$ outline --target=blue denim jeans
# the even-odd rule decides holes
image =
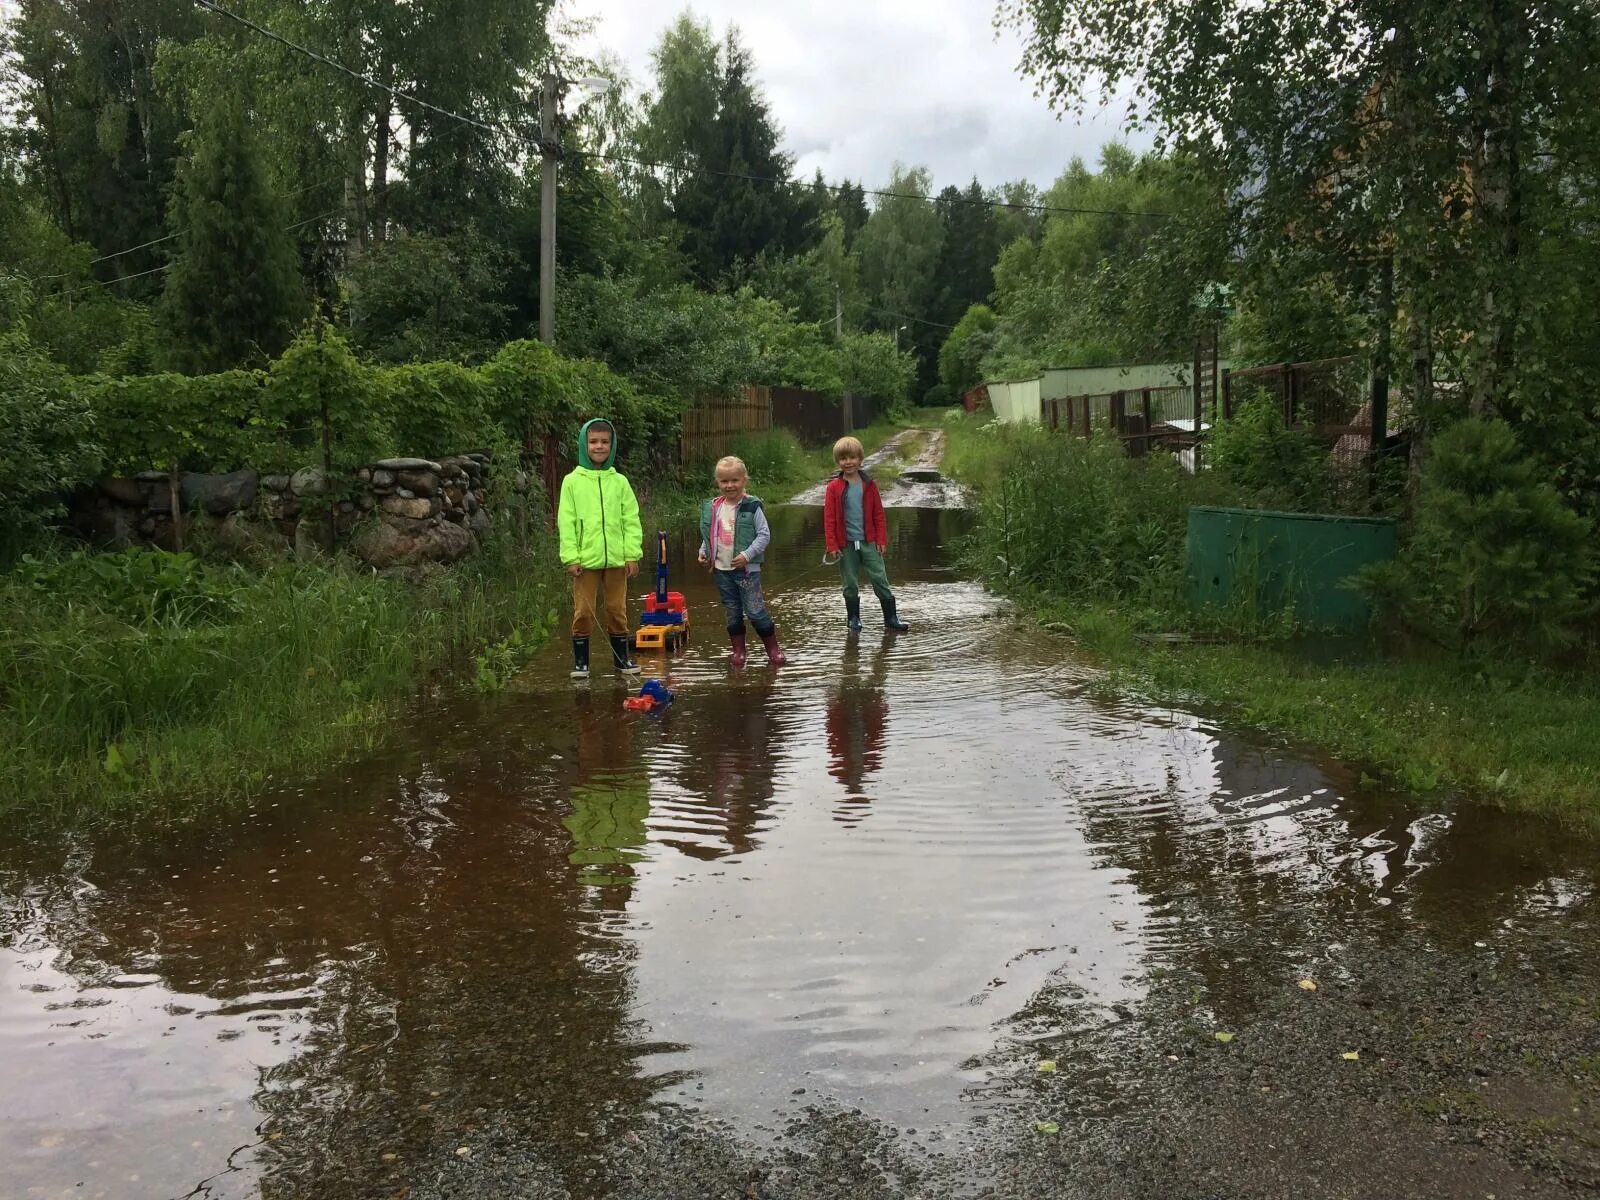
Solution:
[[[766,609],[759,571],[741,568],[732,571],[717,570],[713,572],[727,619],[727,629],[730,634],[744,634],[747,616],[759,637],[765,638],[774,632],[774,623]]]

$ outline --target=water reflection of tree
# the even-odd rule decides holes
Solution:
[[[302,806],[296,815],[219,834],[172,856],[99,849],[29,922],[33,932],[61,948],[59,966],[88,983],[133,971],[156,976],[167,991],[208,998],[210,1007],[174,1019],[193,1023],[165,1049],[175,1075],[205,1049],[192,1034],[293,1039],[293,1057],[262,1071],[255,1097],[267,1139],[254,1151],[266,1195],[285,1196],[395,1195],[415,1176],[421,1156],[452,1152],[488,1124],[515,1126],[533,1156],[566,1166],[582,1160],[587,1134],[612,1113],[644,1106],[656,1085],[647,1075],[650,1047],[630,1021],[632,946],[575,871],[566,800],[584,781],[583,736],[542,710],[521,712],[541,736],[509,728],[489,731],[494,747],[395,779],[381,764],[350,785],[336,817]]]
[[[888,664],[887,651],[894,635],[886,635],[872,654],[867,674],[860,674],[860,638],[852,638],[846,646],[840,681],[830,690],[826,724],[830,775],[840,783],[847,795],[835,810],[835,820],[850,826],[862,822],[872,801],[866,793],[866,784],[882,768],[889,710],[884,688]]]
[[[630,865],[641,860],[648,838],[647,823],[650,811],[649,781],[634,747],[633,729],[638,718],[620,709],[612,699],[597,703],[587,688],[576,692],[575,713],[579,775],[570,792],[570,811],[562,820],[576,844],[569,859],[580,868],[579,879],[590,886],[625,885],[632,880]]]

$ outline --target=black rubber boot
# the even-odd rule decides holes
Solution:
[[[618,672],[624,674],[640,674],[640,669],[634,661],[629,657],[630,643],[629,635],[608,635],[613,655],[614,664]]]
[[[898,620],[897,611],[897,602],[893,597],[880,601],[882,606],[885,628],[897,632],[909,632],[910,626]]]
[[[590,639],[586,637],[572,637],[572,643],[574,666],[570,674],[573,679],[588,679],[590,672]]]
[[[847,613],[847,626],[850,632],[859,632],[862,628],[860,613],[860,595],[856,596],[846,597],[845,601]]]

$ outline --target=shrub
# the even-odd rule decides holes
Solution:
[[[1114,438],[1079,439],[1028,428],[990,425],[1004,449],[995,458],[1001,469],[980,487],[981,566],[987,574],[1015,584],[1049,590],[1068,598],[1117,600],[1127,606],[1175,603],[1182,581],[1190,481],[1168,457],[1130,459]]]
[[[1332,486],[1327,448],[1313,434],[1286,427],[1277,404],[1268,394],[1260,391],[1246,399],[1234,417],[1218,423],[1210,438],[1205,452],[1211,470],[1219,480],[1240,493],[1247,503],[1258,507],[1306,512],[1325,511],[1330,505]]]
[[[1593,607],[1594,554],[1589,542],[1591,523],[1567,507],[1539,464],[1522,450],[1511,428],[1500,421],[1463,420],[1434,439],[1424,473],[1415,533],[1400,560],[1366,572],[1362,584],[1416,628],[1465,648],[1475,645],[1561,644],[1571,640],[1576,622]]]
[[[0,564],[19,554],[60,514],[64,495],[95,476],[101,468],[102,452],[91,407],[65,371],[43,358],[21,334],[0,334],[0,428],[5,431],[0,447]]]

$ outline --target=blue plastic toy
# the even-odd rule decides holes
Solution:
[[[673,701],[673,693],[658,679],[652,678],[645,681],[641,686],[639,696],[626,698],[623,706],[631,711],[653,712],[664,708]]]

